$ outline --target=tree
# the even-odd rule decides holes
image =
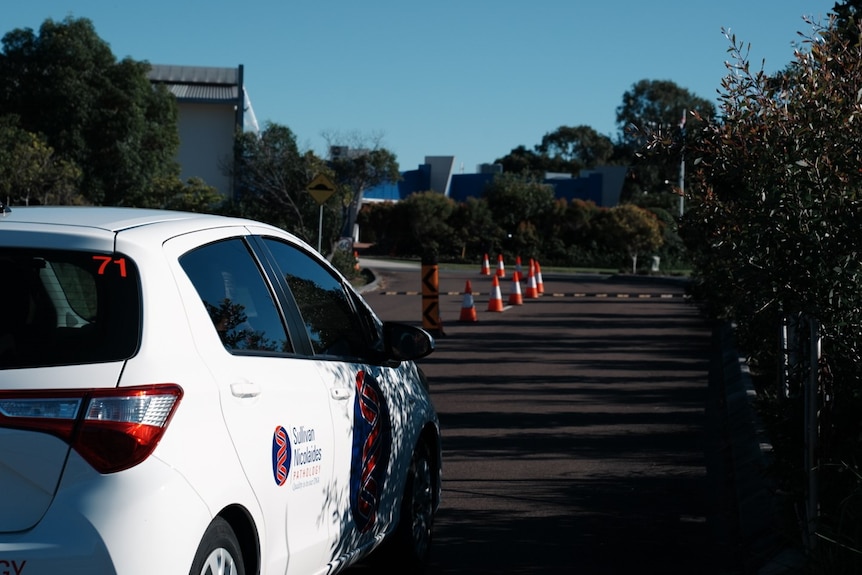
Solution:
[[[609,137],[600,134],[590,127],[585,125],[580,125],[575,127],[561,126],[554,131],[544,135],[540,144],[536,146],[537,152],[551,159],[552,163],[559,163],[568,167],[565,172],[576,174],[583,168],[593,168],[607,163],[613,155],[613,144]]]
[[[842,39],[846,41],[850,46],[858,45],[860,41],[859,28],[859,19],[862,14],[862,0],[846,0],[843,2],[836,2],[833,8],[833,12],[835,16],[835,25],[836,31]]]
[[[201,213],[214,213],[220,209],[224,199],[217,189],[208,185],[201,178],[189,178],[185,183],[175,177],[170,177],[154,181],[152,190],[140,207],[171,210],[186,211]]]
[[[614,146],[609,137],[600,134],[589,126],[581,125],[576,127],[562,126],[544,135],[541,142],[530,151],[522,145],[515,148],[507,155],[494,161],[503,166],[504,172],[542,179],[548,171],[576,175],[583,169],[587,169],[606,164],[610,161],[614,153]]]
[[[338,183],[344,186],[346,194],[343,222],[341,234],[342,238],[352,238],[359,210],[366,190],[385,182],[396,183],[401,179],[396,155],[382,146],[382,136],[374,136],[368,139],[357,134],[339,135],[332,133],[325,133],[324,138],[328,143],[330,154],[328,163]],[[345,152],[333,155],[333,150],[342,150]]]
[[[458,204],[451,218],[451,226],[461,244],[461,259],[475,260],[485,254],[498,252],[502,249],[503,231],[497,224],[485,198],[468,197],[466,202]]]
[[[646,253],[652,253],[662,245],[662,234],[661,225],[657,217],[649,211],[630,204],[623,204],[600,212],[594,225],[599,229],[608,249],[627,255],[632,261],[632,273],[637,273],[637,262],[639,255]]]
[[[441,253],[451,257],[457,252],[458,244],[458,239],[449,222],[456,205],[455,201],[439,193],[432,191],[427,191],[410,194],[403,202],[404,207],[410,232],[410,244],[422,256],[423,260],[436,262]]]
[[[820,516],[806,518],[818,524],[818,559],[845,558],[844,571],[826,563],[822,572],[857,572],[861,569],[859,542],[862,538],[862,469],[859,456],[862,451],[862,373],[859,368],[862,363],[862,235],[862,110],[859,106],[859,87],[862,83],[862,50],[859,27],[853,35],[834,18],[826,25],[809,22],[812,27],[786,70],[774,77],[750,66],[747,47],[730,34],[732,60],[722,84],[720,103],[722,122],[707,122],[698,141],[690,146],[697,196],[681,227],[694,259],[698,292],[714,316],[737,322],[739,341],[764,379],[777,380],[776,335],[783,315],[804,315],[820,322],[822,364],[817,366],[825,391],[817,407],[820,441],[817,445]],[[782,490],[803,499],[803,479],[811,469],[803,469],[801,445],[784,432],[774,446],[777,465],[786,471],[775,476]],[[801,402],[766,393],[763,408],[772,422],[789,422],[799,435],[805,418]]]
[[[262,220],[292,232],[313,245],[318,235],[320,207],[306,189],[308,184],[316,174],[325,172],[331,175],[322,162],[310,153],[303,153],[299,150],[294,133],[287,127],[276,123],[267,123],[259,134],[248,132],[237,133],[235,140],[235,156],[233,166],[229,172],[235,179],[240,201],[232,210],[241,215]],[[341,222],[339,210],[341,195],[335,194],[327,200],[324,207],[328,212],[323,221],[329,225],[324,231],[325,242],[321,241],[321,245],[328,245],[334,237]]]
[[[616,116],[621,135],[616,150],[620,160],[632,166],[632,192],[645,191],[652,192],[669,188],[667,182],[677,182],[685,143],[697,138],[703,120],[711,120],[715,114],[715,106],[710,102],[694,95],[687,90],[668,80],[650,80],[644,79],[634,84],[631,89],[624,93],[622,103],[616,110]],[[642,151],[648,140],[656,133],[674,145],[661,147],[660,152],[644,157]]]
[[[537,226],[544,214],[551,209],[554,199],[553,187],[539,182],[531,178],[513,174],[503,174],[494,178],[485,191],[484,196],[497,224],[503,231],[506,237],[504,249],[512,250],[524,256],[536,257],[540,242]]]
[[[223,213],[261,220],[291,232],[312,245],[319,241],[321,251],[331,250],[331,260],[348,278],[353,272],[353,255],[349,251],[345,254],[336,250],[338,237],[343,227],[343,206],[349,202],[350,195],[347,186],[336,184],[336,190],[321,206],[307,189],[316,176],[324,175],[337,182],[332,166],[309,151],[300,151],[294,133],[286,126],[269,122],[259,134],[248,132],[238,133],[235,138],[234,162],[223,167],[235,180],[239,199],[222,207]]]
[[[83,199],[77,190],[77,184],[80,178],[80,170],[72,163],[59,158],[41,137],[18,128],[16,116],[0,117],[0,202],[14,204],[82,204]]]
[[[504,173],[519,174],[538,178],[542,178],[549,168],[547,158],[521,145],[511,150],[506,156],[497,159],[493,162],[501,165]]]
[[[390,256],[404,255],[409,248],[406,244],[409,242],[410,232],[405,209],[402,202],[385,201],[364,204],[356,219],[361,231],[360,241],[372,244],[369,251]]]
[[[97,204],[118,205],[138,205],[147,194],[154,180],[180,174],[174,159],[178,145],[176,102],[164,88],[154,89],[147,78],[149,64],[128,59],[117,62],[108,45],[98,37],[91,20],[68,18],[60,22],[46,20],[36,35],[32,29],[16,29],[3,36],[0,58],[0,111],[18,116],[22,130],[42,135],[59,158],[75,164],[81,171],[81,189],[87,201]]]

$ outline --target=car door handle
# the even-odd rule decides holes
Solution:
[[[256,397],[261,393],[260,386],[252,382],[244,381],[242,382],[235,382],[230,385],[231,392],[235,397],[242,398]]]
[[[351,395],[350,390],[347,388],[335,387],[330,390],[332,398],[338,400],[344,400],[348,399]]]

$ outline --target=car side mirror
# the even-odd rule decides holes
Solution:
[[[400,361],[416,360],[426,356],[434,351],[435,346],[433,337],[423,329],[406,324],[395,322],[383,322],[383,333],[386,355],[393,360]]]

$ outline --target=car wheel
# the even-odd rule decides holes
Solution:
[[[420,571],[427,557],[431,544],[434,513],[434,492],[431,457],[427,444],[420,443],[412,457],[408,471],[402,503],[400,521],[393,538],[394,552],[402,562],[405,570]]]
[[[190,575],[245,575],[244,567],[238,541],[228,522],[219,517],[212,522],[204,534],[190,570]]]

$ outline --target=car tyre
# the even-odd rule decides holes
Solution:
[[[422,573],[431,544],[435,505],[434,500],[434,479],[432,471],[432,463],[429,447],[424,443],[420,443],[414,452],[408,470],[402,502],[400,520],[391,541],[390,557],[398,562],[398,567],[407,573]]]
[[[239,543],[233,530],[227,521],[218,516],[209,526],[203,536],[190,570],[190,575],[245,575],[244,567]]]

